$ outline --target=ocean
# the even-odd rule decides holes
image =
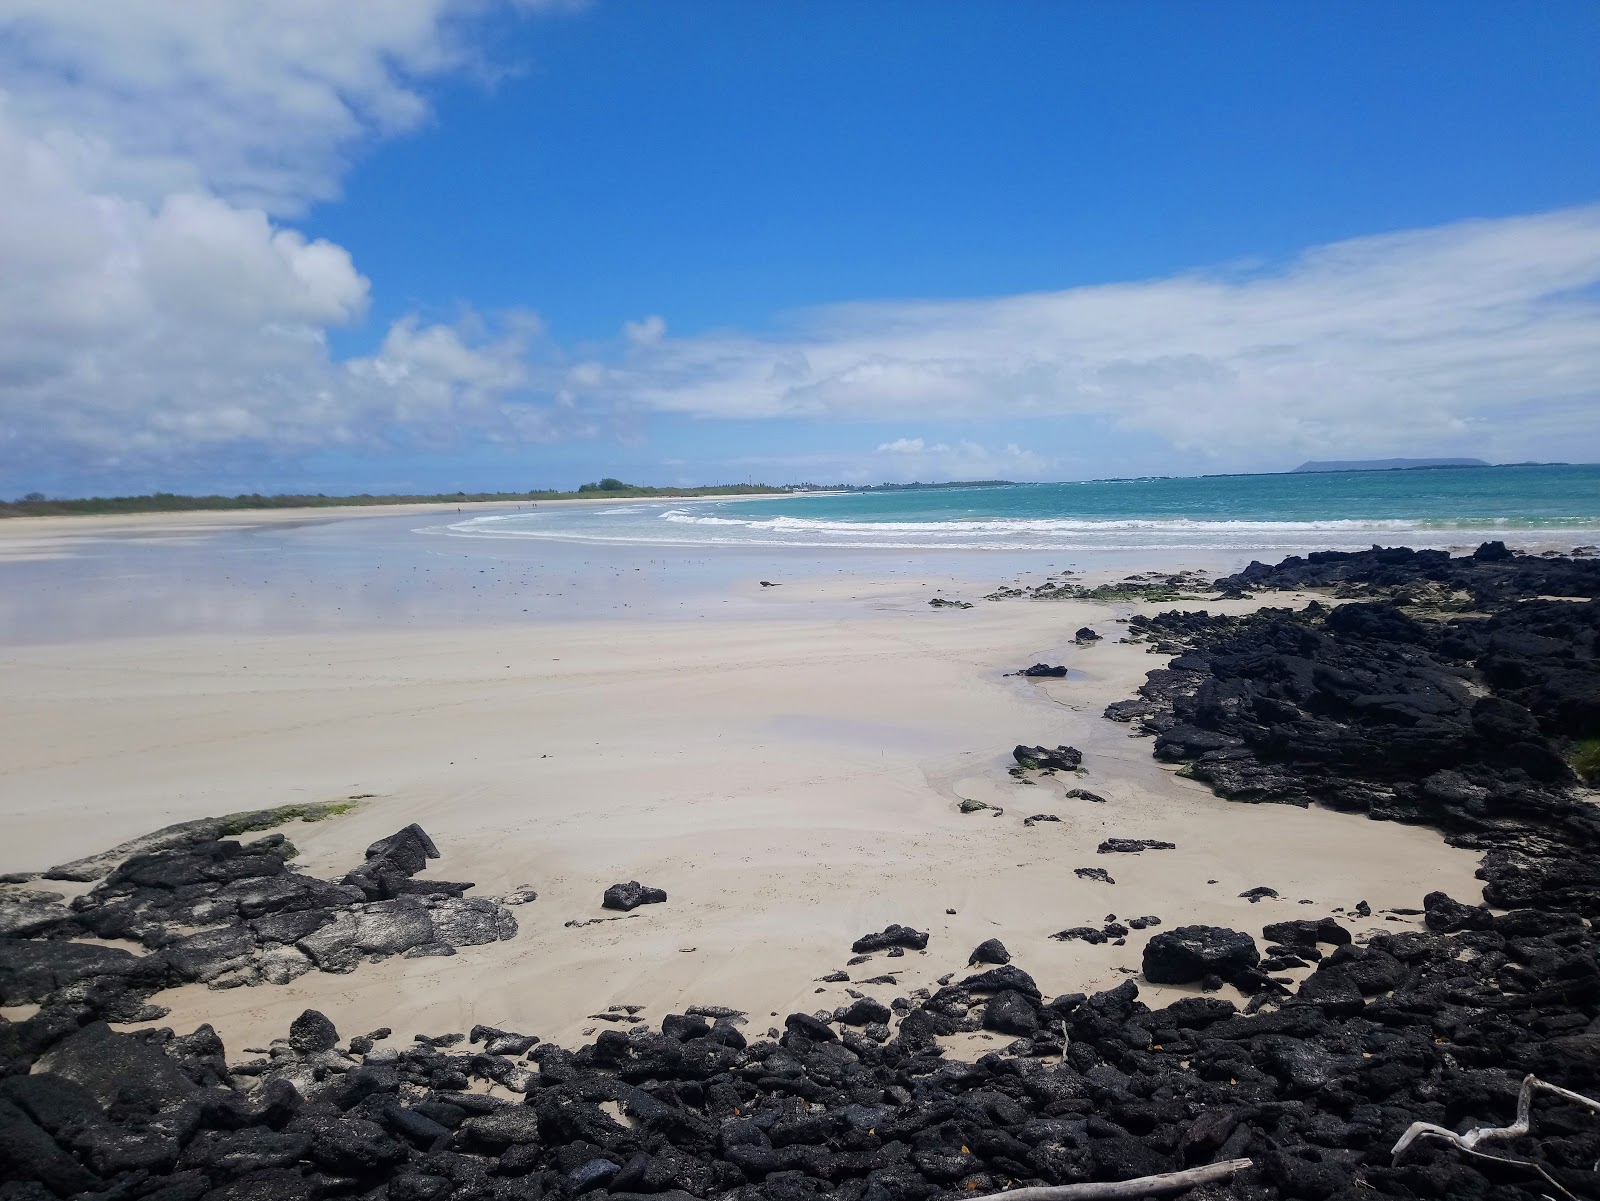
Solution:
[[[1317,549],[1361,549],[1374,543],[1463,549],[1493,538],[1530,551],[1600,543],[1600,465],[1580,465],[1121,479],[1068,483],[982,485],[756,499],[670,500],[583,506],[554,504],[456,522],[437,531],[463,537],[698,547],[860,548],[878,550],[1120,552],[1167,551],[1284,554]]]

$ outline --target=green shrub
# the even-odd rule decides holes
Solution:
[[[1593,786],[1600,786],[1600,737],[1577,740],[1568,761],[1574,771],[1584,783]]]

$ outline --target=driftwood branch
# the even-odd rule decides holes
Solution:
[[[1547,1092],[1595,1112],[1600,1112],[1600,1101],[1546,1082],[1531,1074],[1525,1077],[1519,1094],[1516,1119],[1510,1124],[1502,1127],[1485,1126],[1460,1134],[1431,1123],[1417,1122],[1408,1128],[1392,1149],[1392,1161],[1397,1162],[1406,1149],[1419,1138],[1435,1138],[1448,1141],[1472,1156],[1528,1169],[1538,1174],[1565,1196],[1571,1198],[1572,1194],[1551,1177],[1543,1167],[1533,1162],[1492,1154],[1479,1149],[1479,1144],[1495,1141],[1506,1141],[1529,1134],[1531,1124],[1531,1102],[1534,1091]]]
[[[1241,1158],[1170,1173],[1165,1173],[1116,1182],[1095,1182],[1053,1186],[1028,1187],[990,1195],[981,1201],[1000,1199],[1006,1201],[1113,1201],[1169,1194],[1224,1180],[1252,1166],[1252,1159]]]

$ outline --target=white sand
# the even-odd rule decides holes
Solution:
[[[1053,930],[1143,914],[1244,928],[1354,905],[1415,906],[1434,887],[1474,900],[1476,856],[1446,847],[1437,833],[1322,811],[1230,804],[1152,762],[1149,742],[1098,716],[1105,703],[1128,696],[1159,659],[1122,644],[1110,607],[1015,600],[958,611],[930,611],[917,585],[867,590],[851,583],[769,590],[767,617],[752,621],[549,623],[526,628],[235,638],[200,636],[1,649],[0,870],[36,870],[182,818],[373,792],[357,813],[289,829],[306,871],[333,877],[358,861],[367,842],[416,820],[444,852],[431,875],[478,881],[477,896],[532,885],[540,899],[517,909],[518,937],[442,959],[393,959],[340,976],[312,973],[287,986],[215,991],[195,986],[159,996],[179,1030],[210,1020],[235,1054],[281,1034],[302,1007],[323,1008],[347,1036],[384,1024],[403,1037],[493,1023],[573,1044],[608,1004],[640,1004],[651,1019],[697,1002],[738,1006],[763,1030],[777,1014],[839,1004],[845,986],[813,983],[848,959],[851,940],[895,920],[932,932],[929,952],[850,968],[855,979],[897,970],[900,984],[864,989],[886,1000],[962,967],[976,942],[998,935],[1048,993],[1106,988],[1137,970],[1144,933],[1120,947],[1051,942]],[[1084,777],[1025,787],[1005,774],[1015,742],[1077,745],[1086,752]],[[671,899],[621,920],[571,929],[565,921],[599,916],[602,889],[630,878],[667,889]],[[1132,856],[1093,853],[1104,836],[1168,838],[1179,849]],[[1044,658],[1076,669],[1068,680],[1039,683],[1000,675]],[[1004,805],[1003,816],[959,814],[961,796]],[[1252,906],[1236,894],[1265,883],[1284,897]],[[1079,650],[1070,633],[1095,624],[1107,641]],[[1075,879],[1076,866],[1107,867],[1116,885]],[[1060,797],[1071,784],[1105,794],[1105,805]],[[864,597],[842,621],[830,589]],[[1049,811],[1063,820],[1024,828],[1023,817]],[[1358,928],[1402,929],[1378,916]]]

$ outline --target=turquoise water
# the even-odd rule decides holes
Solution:
[[[516,514],[472,519],[448,527],[451,534],[474,537],[519,537],[646,544],[1004,550],[1283,550],[1365,547],[1374,543],[1458,547],[1495,537],[1532,550],[1600,542],[1600,465],[1134,479],[1055,484],[1023,484],[738,500],[651,502],[589,507],[550,506]]]

